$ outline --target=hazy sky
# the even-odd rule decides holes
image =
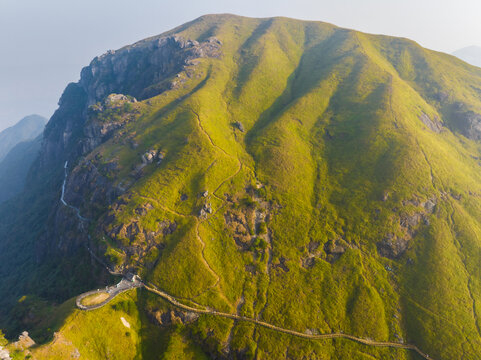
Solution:
[[[162,32],[207,13],[231,13],[253,17],[284,16],[305,19],[325,21],[341,26],[373,33],[380,33],[411,38],[426,47],[445,52],[450,52],[469,45],[481,45],[481,1],[477,0],[272,0],[64,0],[0,0],[0,130],[16,122],[26,115],[34,112],[49,118],[57,106],[58,99],[68,82],[77,81],[81,68],[89,63],[92,58],[105,52]]]

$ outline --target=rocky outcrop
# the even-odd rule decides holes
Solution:
[[[215,38],[210,38],[202,43],[177,36],[151,38],[123,48],[117,51],[110,51],[103,55],[94,59],[90,65],[82,70],[80,83],[88,95],[87,105],[92,105],[112,93],[119,93],[128,94],[142,100],[157,95],[167,88],[163,81],[181,71],[185,66],[195,64],[195,59],[206,57],[217,57],[221,55],[221,42]]]
[[[459,127],[460,132],[465,136],[470,139],[478,141],[481,140],[481,115],[472,111],[466,111],[458,110],[455,115],[455,120]]]
[[[88,110],[88,119],[85,126],[84,135],[84,139],[82,142],[82,154],[87,154],[101,144],[109,139],[113,135],[114,131],[124,126],[135,119],[138,113],[133,106],[137,101],[135,98],[121,94],[109,94],[103,101],[89,107]]]
[[[387,234],[383,239],[376,243],[378,252],[381,256],[392,259],[399,259],[409,248],[413,239],[416,235],[421,224],[429,225],[429,220],[428,215],[433,213],[437,202],[437,198],[432,198],[422,202],[415,199],[411,200],[403,201],[403,206],[409,206],[407,205],[418,207],[419,210],[413,213],[401,215],[399,219],[400,231],[402,235],[391,233]]]
[[[424,125],[434,132],[437,133],[441,132],[442,128],[442,125],[438,117],[434,116],[432,120],[427,114],[423,113],[419,115],[419,119],[423,122]]]
[[[149,317],[152,323],[159,326],[164,326],[164,327],[173,325],[178,324],[188,324],[194,322],[198,319],[199,315],[196,313],[177,310],[169,310],[165,311],[157,310],[153,310],[148,312]]]
[[[26,331],[24,331],[19,337],[19,338],[17,342],[13,343],[13,345],[16,349],[23,350],[27,349],[35,345],[36,344],[34,340],[30,337],[28,332]]]
[[[339,259],[349,246],[343,239],[339,238],[334,240],[330,240],[324,244],[324,250],[326,254],[326,260],[331,263],[332,263]]]
[[[91,128],[83,130],[89,118],[89,107],[94,105],[93,110],[99,110],[94,106],[102,101],[106,107],[110,106],[110,99],[113,103],[125,101],[124,95],[129,101],[131,96],[141,100],[155,96],[175,86],[174,82],[180,80],[170,81],[174,76],[185,68],[196,64],[195,59],[206,57],[220,57],[222,43],[217,38],[210,38],[202,42],[187,39],[177,36],[160,36],[144,40],[116,51],[110,51],[103,55],[94,59],[91,64],[82,70],[80,82],[68,84],[59,102],[59,107],[46,126],[39,162],[34,173],[41,175],[43,169],[61,168],[62,164],[67,160],[71,162],[98,144],[105,135],[118,125],[109,123],[101,126],[93,124]],[[125,94],[108,99],[104,101],[109,94]],[[90,140],[85,141],[85,134]]]
[[[0,346],[0,360],[11,360],[11,358],[8,350],[3,348],[4,347]]]

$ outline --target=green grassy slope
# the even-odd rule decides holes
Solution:
[[[222,43],[222,57],[200,59],[198,65],[188,66],[178,77],[188,79],[181,85],[137,104],[138,118],[126,125],[119,137],[105,143],[88,155],[86,160],[117,161],[119,170],[109,176],[115,184],[132,184],[116,206],[111,206],[91,228],[91,236],[104,248],[111,261],[135,268],[143,278],[176,297],[224,311],[254,317],[292,330],[325,333],[340,331],[375,340],[413,343],[435,359],[476,359],[481,350],[481,269],[481,200],[480,143],[465,137],[455,114],[457,103],[474,112],[481,112],[481,71],[447,55],[427,50],[408,40],[363,34],[322,23],[279,18],[253,19],[225,15],[205,16],[170,32],[199,42],[215,35]],[[416,359],[415,355],[403,350],[372,348],[342,340],[306,341],[278,334],[269,330],[204,315],[179,333],[171,333],[166,353],[199,351],[184,344],[183,336],[192,339],[206,351],[221,357],[228,348],[233,358]],[[141,247],[146,242],[142,235],[113,235],[115,227],[135,223],[147,232],[156,230],[163,221],[176,222],[177,230],[156,240],[163,245],[143,255],[129,255],[127,247]],[[160,165],[153,163],[144,168],[141,176],[132,181],[132,168],[140,163],[140,155],[153,148],[166,153]],[[406,250],[386,257],[379,244],[388,239],[405,239]],[[204,220],[197,215],[206,201],[214,211]],[[438,119],[440,131],[431,130],[420,118]],[[130,336],[136,348],[143,338]],[[127,145],[127,138],[139,144],[138,149]],[[146,303],[161,301],[149,296]],[[199,195],[208,189],[208,197]],[[73,317],[72,323],[84,321]]]

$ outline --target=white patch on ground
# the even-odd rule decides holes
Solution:
[[[123,324],[126,328],[130,328],[131,326],[129,322],[123,317],[120,318]]]

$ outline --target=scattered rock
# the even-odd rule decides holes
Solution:
[[[420,204],[426,209],[427,212],[431,213],[433,212],[437,202],[437,199],[435,198],[431,198],[433,199],[429,199],[425,202]]]
[[[378,252],[381,256],[386,257],[392,259],[397,259],[403,255],[408,248],[409,243],[409,239],[402,238],[391,233],[390,233],[381,241],[376,244]]]
[[[104,101],[104,104],[109,107],[116,107],[120,104],[124,102],[129,102],[136,103],[137,101],[134,97],[128,96],[122,94],[118,94],[112,93],[113,94],[108,95]]]
[[[205,204],[203,206],[203,210],[207,213],[212,214],[213,212],[213,211],[212,207],[210,203]]]
[[[344,252],[345,252],[348,245],[345,241],[339,238],[335,240],[330,240],[324,244],[324,250],[327,256],[326,255],[326,260],[331,263],[332,263],[339,259]]]
[[[169,326],[175,324],[188,324],[194,322],[198,319],[199,315],[197,313],[177,310],[173,310],[167,311],[155,310],[157,311],[149,312],[149,317],[153,323],[162,326]]]
[[[201,195],[203,197],[207,197],[209,194],[210,193],[206,190],[202,192]]]
[[[151,164],[154,160],[156,157],[158,153],[156,150],[149,150],[141,156],[142,163],[145,164]]]
[[[306,268],[307,269],[311,268],[315,265],[316,259],[314,256],[309,256],[305,258],[303,258],[301,263],[302,267]]]
[[[13,344],[17,349],[24,350],[29,348],[35,345],[35,341],[29,337],[29,333],[26,331],[24,331],[19,337],[18,341]]]
[[[239,131],[244,132],[245,132],[245,129],[242,123],[238,121],[234,123],[235,126]]]
[[[427,114],[423,113],[422,112],[420,116],[419,114],[419,119],[432,131],[436,133],[437,133],[441,132],[442,128],[442,124],[440,123],[439,118],[435,116],[432,120]]]
[[[481,115],[473,111],[467,110],[466,106],[462,103],[459,102],[455,104],[454,123],[453,125],[465,136],[470,139],[479,141],[481,138]]]
[[[12,360],[11,358],[8,350],[3,348],[4,347],[0,346],[0,360]]]
[[[188,195],[184,194],[182,194],[180,198],[181,201],[186,201],[188,199]]]

